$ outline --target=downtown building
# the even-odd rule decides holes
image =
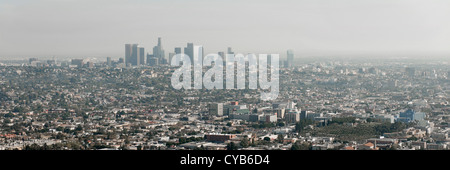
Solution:
[[[158,43],[157,45],[153,47],[153,53],[151,54],[147,54],[147,58],[146,65],[151,66],[156,66],[162,64],[168,64],[167,60],[165,57],[165,52],[162,46],[162,41],[161,37],[158,37]]]
[[[284,64],[285,68],[291,68],[293,66],[294,58],[294,54],[293,50],[287,50],[287,59]]]
[[[145,53],[145,49],[137,44],[125,44],[125,65],[128,67],[133,66],[137,66],[144,65],[145,63],[145,59],[144,57]]]
[[[165,52],[162,46],[161,37],[158,38],[158,42],[157,46],[154,46],[153,49],[153,53],[152,57],[157,59],[153,59],[153,62],[155,62],[150,64],[154,65],[167,64],[167,60],[165,58]]]

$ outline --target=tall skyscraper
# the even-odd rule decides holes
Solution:
[[[153,58],[154,58],[153,54],[151,54],[147,53],[146,63],[147,65],[151,65],[151,63],[150,63],[152,59]]]
[[[224,66],[226,66],[226,56],[224,52],[218,52],[218,54],[221,58],[222,56],[223,63],[224,61]]]
[[[225,58],[225,53],[223,52],[218,52],[218,55],[222,57],[223,58]]]
[[[107,64],[106,62],[107,66],[112,66],[112,64],[111,57],[107,57]]]
[[[153,57],[157,58],[159,62],[159,64],[165,64],[167,63],[165,57],[165,53],[162,46],[161,38],[159,36],[158,41],[158,45],[153,48]]]
[[[139,56],[140,58],[139,51],[140,53],[139,48],[140,48],[138,44],[133,44],[132,47],[132,51],[131,64],[132,66],[136,66],[140,65],[139,61],[140,62]]]
[[[187,43],[187,47],[184,48],[184,54],[189,56],[190,60],[191,60],[191,64],[194,64],[194,44],[192,43]],[[202,50],[201,52],[202,56],[199,56],[202,58],[199,58],[199,61],[203,61],[204,55],[205,57],[204,49],[202,46],[201,50]]]
[[[172,61],[172,59],[175,54],[176,53],[169,53],[169,58],[168,63],[169,65]]]
[[[169,59],[168,64],[171,64],[173,56],[177,54],[182,54],[182,48],[180,47],[175,47],[174,50],[175,53],[169,53]]]
[[[232,50],[232,48],[230,47],[227,48],[227,53],[225,54],[235,54]],[[224,53],[223,60],[225,64],[227,61],[226,56]]]
[[[182,50],[181,47],[175,47],[175,51],[174,49],[175,54],[181,54],[182,53],[181,50]]]
[[[192,64],[193,62],[193,57],[194,47],[193,43],[187,43],[187,47],[184,48],[184,53],[189,56],[189,57],[191,61]]]
[[[125,44],[125,62],[126,66],[135,66],[140,65],[140,56],[142,56],[138,53],[140,52],[139,48],[142,48],[137,44]]]
[[[234,52],[233,52],[231,47],[228,47],[227,52],[227,54],[234,54]]]
[[[145,57],[145,51],[144,47],[139,47],[139,65],[145,65],[146,61],[145,63],[145,59],[146,55]]]
[[[125,64],[127,67],[130,63],[131,64],[132,48],[132,44],[125,44]]]
[[[148,64],[150,66],[157,66],[159,63],[158,58],[154,57],[149,57]]]
[[[288,66],[286,67],[292,67],[294,60],[294,54],[293,50],[288,50],[287,53],[287,62]]]

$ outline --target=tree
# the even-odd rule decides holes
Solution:
[[[294,144],[291,146],[291,150],[300,150],[300,146],[298,144]]]
[[[66,133],[70,133],[72,131],[68,128],[64,128],[63,132]]]
[[[241,147],[246,148],[249,146],[249,141],[247,137],[248,136],[244,136],[244,137],[241,141],[240,143]]]
[[[4,115],[5,118],[10,118],[14,117],[14,114],[12,113],[8,113]],[[7,120],[9,119],[5,119]]]
[[[334,123],[339,124],[350,123],[354,123],[356,122],[356,118],[354,117],[344,117],[342,118],[333,118],[332,121],[331,121],[327,124],[332,124]]]
[[[398,146],[399,145],[393,144],[395,145],[391,145],[389,149],[390,150],[397,150]]]
[[[409,141],[417,141],[419,139],[417,137],[413,136],[409,138],[406,139]]]
[[[25,110],[21,107],[14,107],[12,111],[13,112],[17,112],[21,113]]]
[[[227,148],[226,146],[227,150],[237,150],[238,148],[234,142],[229,142],[231,143],[227,144]]]
[[[284,139],[283,135],[279,134],[277,138],[277,140],[279,143],[283,143]]]
[[[63,131],[64,129],[64,128],[60,126],[55,129],[58,131]]]
[[[295,129],[297,132],[301,132],[304,128],[310,125],[313,125],[314,123],[314,121],[308,119],[304,119],[300,120],[297,124],[296,122]]]
[[[50,150],[50,149],[47,144],[48,143],[44,143],[43,148],[43,150]]]
[[[228,121],[227,126],[231,127],[233,125],[231,124],[233,123],[229,122]]]
[[[81,125],[78,125],[76,129],[74,130],[78,131],[82,131],[83,129]]]
[[[291,150],[311,150],[311,147],[309,143],[304,143],[298,144],[300,143],[296,143],[292,145]]]

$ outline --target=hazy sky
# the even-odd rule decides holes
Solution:
[[[287,49],[293,49],[297,56],[332,55],[450,55],[450,0],[444,0],[275,0],[127,0],[0,0],[0,57],[37,56],[89,56],[98,57],[102,56],[123,57],[125,43],[138,43],[145,47],[148,53],[157,42],[157,37],[163,37],[163,45],[167,53],[172,52],[174,47],[184,47],[188,41],[204,47],[206,52],[225,51],[229,45],[237,52],[269,53],[269,52],[285,54]]]

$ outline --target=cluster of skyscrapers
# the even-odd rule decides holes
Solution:
[[[130,66],[151,65],[166,64],[168,62],[165,58],[165,53],[163,47],[162,48],[161,38],[158,38],[158,45],[153,48],[153,54],[145,54],[145,48],[140,46],[139,44],[125,44],[125,64],[127,67]]]
[[[137,44],[125,44],[125,62],[126,66],[134,66],[143,65],[144,63],[142,59],[144,58],[145,53],[145,49]]]
[[[149,53],[145,54],[145,49],[138,44],[125,44],[125,58],[124,63],[126,67],[146,65],[150,66],[154,66],[164,64],[169,64],[175,54],[183,54],[182,47],[175,47],[173,53],[169,53],[168,60],[165,56],[165,51],[162,45],[161,39],[159,36],[157,46],[153,46],[153,53],[151,54]],[[287,60],[280,64],[285,66],[287,68],[292,66],[294,58],[294,54],[292,50],[287,50]],[[194,51],[194,43],[187,43],[187,45],[184,49],[184,53],[190,57],[191,62],[193,61]],[[226,54],[236,54],[232,51],[232,47],[228,47],[226,52],[218,52],[218,55],[222,57],[226,63]],[[202,54],[205,55],[203,51],[202,50]]]

